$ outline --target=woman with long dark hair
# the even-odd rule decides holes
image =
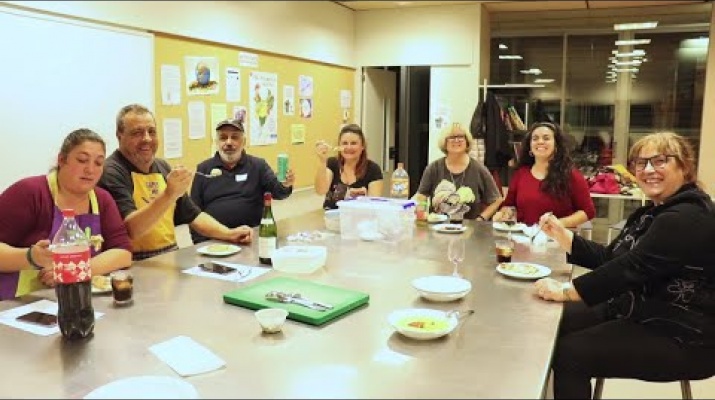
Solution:
[[[367,196],[381,196],[383,191],[383,177],[381,168],[374,162],[368,159],[365,136],[360,126],[356,124],[348,124],[341,129],[338,138],[338,157],[327,157],[332,147],[323,141],[316,143],[316,151],[318,158],[318,164],[314,184],[316,194],[325,195],[323,209],[337,209],[337,201],[342,200],[346,197]]]
[[[517,221],[530,225],[536,224],[544,213],[551,212],[567,227],[575,227],[593,218],[595,211],[586,180],[574,165],[566,145],[564,134],[558,125],[546,122],[539,122],[532,125],[523,139],[518,167],[511,179],[507,195],[500,210],[494,216],[494,221],[503,221],[510,217],[504,207],[516,207]]]

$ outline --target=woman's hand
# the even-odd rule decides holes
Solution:
[[[358,187],[360,188],[348,188],[346,195],[346,198],[353,198],[361,196],[366,196],[367,194],[367,188],[363,187]]]
[[[492,220],[498,222],[502,222],[508,220],[512,220],[515,216],[515,207],[505,206],[500,209],[500,210],[496,212],[492,218]]]
[[[562,283],[551,278],[544,278],[536,281],[534,285],[536,293],[541,299],[552,301],[561,302],[567,301],[564,294],[563,284]]]
[[[39,271],[38,276],[38,278],[42,284],[51,288],[55,287],[56,283],[54,279],[54,273],[52,267],[48,268],[45,268]]]
[[[52,257],[52,253],[50,249],[49,250],[50,241],[46,239],[42,239],[44,240],[39,240],[36,244],[32,246],[30,255],[34,263],[38,265],[44,269],[49,269],[52,273],[53,264]]]
[[[328,155],[331,149],[331,146],[326,142],[322,140],[318,140],[320,141],[317,141],[315,146],[316,150],[316,154],[319,160],[323,163],[325,163],[328,157]]]

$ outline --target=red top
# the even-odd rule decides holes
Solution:
[[[506,198],[501,206],[515,206],[517,210],[517,220],[528,225],[534,225],[544,213],[551,211],[558,218],[566,217],[580,210],[585,212],[589,220],[595,217],[595,208],[585,179],[581,173],[575,168],[571,170],[570,191],[568,196],[557,197],[544,193],[540,188],[542,181],[533,177],[530,166],[521,166],[514,174],[511,180]]]

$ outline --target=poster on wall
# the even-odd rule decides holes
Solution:
[[[349,90],[341,90],[340,93],[340,102],[341,108],[346,109],[352,108],[351,107],[351,91]]]
[[[301,144],[305,142],[305,124],[291,124],[290,130],[291,134],[291,144]]]
[[[233,109],[232,118],[241,122],[244,127],[244,130],[248,129],[247,128],[246,123],[247,125],[246,115],[247,117],[247,110],[245,106],[239,106],[234,106]]]
[[[185,57],[185,71],[188,96],[215,94],[219,91],[219,65],[217,57]]]
[[[240,89],[241,85],[241,76],[239,68],[227,67],[226,70],[226,102],[241,102],[241,93]]]
[[[434,108],[432,113],[433,117],[433,125],[436,130],[440,130],[447,126],[451,122],[452,116],[452,111],[450,106],[443,104],[437,104]]]
[[[182,129],[182,120],[179,118],[165,118],[163,121],[163,128],[164,136],[163,145],[164,158],[169,159],[180,158],[183,156]]]
[[[300,101],[300,116],[303,118],[308,118],[306,119],[312,118],[313,112],[313,102],[311,98],[301,98]]]
[[[299,97],[313,97],[313,79],[311,76],[299,75]]]
[[[277,115],[277,74],[273,73],[255,71],[250,73],[249,77],[250,101],[250,132],[249,136],[251,145],[267,145],[277,143],[278,138]]]
[[[284,98],[283,107],[283,115],[289,116],[293,116],[295,113],[295,87],[286,85],[283,88],[283,100]]]

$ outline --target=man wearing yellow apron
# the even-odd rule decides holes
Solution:
[[[229,229],[201,210],[195,205],[187,194],[194,173],[182,167],[173,168],[164,160],[155,157],[159,144],[154,116],[146,107],[134,104],[122,108],[118,114],[116,133],[120,147],[105,161],[104,173],[98,185],[109,191],[114,198],[127,227],[132,243],[134,260],[144,259],[176,249],[175,225],[189,224],[191,228],[210,238],[236,243],[250,243],[252,235],[252,228],[245,226]]]

